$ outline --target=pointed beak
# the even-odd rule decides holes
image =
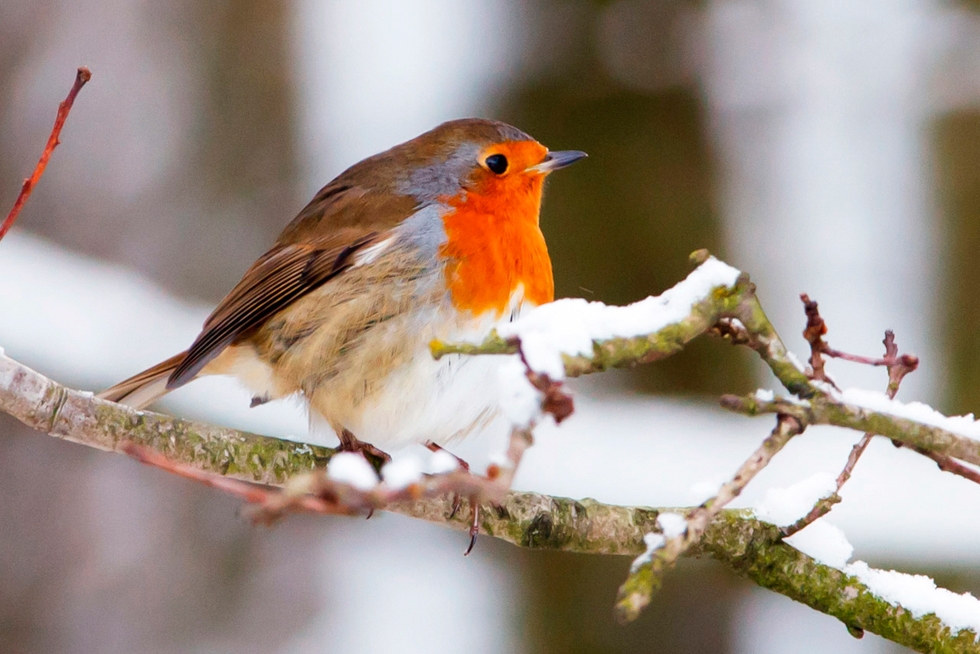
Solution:
[[[528,168],[529,171],[537,172],[543,174],[547,174],[554,171],[568,166],[588,156],[585,152],[579,151],[557,151],[555,152],[549,152],[541,163]]]

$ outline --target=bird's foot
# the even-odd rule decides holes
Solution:
[[[349,431],[345,429],[341,432],[340,439],[340,446],[337,451],[344,452],[360,453],[374,468],[379,469],[385,464],[391,461],[391,456],[382,450],[371,444],[359,440]]]
[[[454,458],[457,462],[460,468],[466,473],[470,473],[470,465],[466,461],[432,441],[428,441],[424,444],[431,452],[445,452]],[[453,493],[453,500],[451,512],[449,516],[450,521],[458,514],[462,504],[462,496],[458,493]]]

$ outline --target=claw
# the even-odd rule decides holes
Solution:
[[[468,546],[463,555],[468,556],[473,550],[479,530],[479,525],[480,507],[474,498],[470,498],[469,502],[472,513],[472,521],[469,529],[470,539]],[[461,469],[470,475],[470,465],[463,459],[447,450],[433,441],[428,441],[424,444],[430,451],[435,452],[443,451],[448,453],[455,458]],[[453,500],[451,512],[449,516],[450,521],[460,512],[463,497],[458,493],[453,493]]]
[[[468,556],[472,551],[475,545],[477,537],[479,533],[479,525],[480,505],[473,499],[470,500],[470,505],[472,513],[472,521],[469,529],[470,539],[469,545],[464,553],[464,556]]]

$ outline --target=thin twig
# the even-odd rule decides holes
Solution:
[[[807,294],[801,294],[807,321],[803,334],[811,348],[810,362],[813,378],[833,384],[824,369],[823,355],[866,365],[887,367],[889,379],[887,389],[888,398],[894,399],[905,376],[917,369],[920,360],[913,355],[899,354],[893,331],[886,330],[883,342],[885,354],[881,359],[850,354],[830,347],[822,337],[828,332],[826,323],[820,314],[817,302],[811,300]],[[854,445],[842,470],[838,476],[834,493],[817,501],[808,513],[791,525],[782,528],[785,537],[791,536],[830,512],[834,505],[841,501],[840,491],[852,475],[854,468],[875,435],[869,431]],[[980,474],[939,453],[916,449],[920,453],[936,461],[940,468],[952,472],[962,469],[980,478]]]
[[[633,621],[650,601],[653,595],[659,588],[665,575],[688,549],[700,541],[708,526],[728,503],[735,499],[749,483],[793,437],[801,433],[806,426],[792,416],[778,414],[776,426],[755,452],[741,465],[731,480],[722,485],[715,497],[692,509],[686,515],[686,530],[678,536],[670,538],[645,561],[639,560],[619,590],[615,611],[616,618],[621,622]]]
[[[933,460],[942,471],[957,475],[975,483],[980,484],[980,472],[960,462],[949,456],[940,453],[918,448],[911,448],[916,452]]]
[[[823,338],[829,329],[819,312],[817,302],[811,300],[806,293],[799,295],[803,303],[807,321],[803,332],[803,336],[810,346],[811,352],[809,359],[811,378],[831,384],[836,388],[836,384],[827,376],[822,356],[828,348]]]
[[[77,95],[81,89],[91,78],[91,73],[87,67],[79,67],[73,85],[66,98],[59,106],[54,125],[42,154],[31,176],[24,181],[15,203],[4,221],[0,226],[0,241],[4,237],[14,223],[34,188],[41,179],[53,151],[60,143],[59,136]]]
[[[394,504],[426,498],[436,498],[455,493],[485,501],[501,501],[508,490],[498,481],[475,475],[461,469],[444,474],[423,476],[418,481],[399,488],[392,488],[382,481],[369,490],[361,490],[345,483],[330,479],[323,469],[297,475],[289,479],[281,489],[229,478],[169,459],[165,456],[148,448],[128,442],[120,446],[121,451],[143,463],[211,487],[243,500],[252,507],[249,515],[254,522],[270,524],[292,513],[314,513],[330,515],[355,515],[388,508]]]

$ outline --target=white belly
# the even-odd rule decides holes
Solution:
[[[384,386],[346,426],[357,438],[382,448],[398,448],[409,444],[430,441],[443,445],[484,430],[499,414],[499,390],[498,369],[505,357],[448,355],[437,361],[432,358],[427,347],[423,347],[410,364],[392,373]]]
[[[485,430],[498,418],[501,394],[499,369],[510,357],[504,355],[484,356],[447,355],[438,360],[433,359],[429,349],[430,340],[437,337],[452,342],[480,342],[496,323],[514,318],[522,309],[522,289],[518,289],[512,300],[512,309],[501,320],[485,319],[478,324],[468,321],[462,326],[456,312],[443,305],[390,321],[374,335],[379,339],[363,350],[364,359],[351,358],[339,373],[317,384],[314,397],[309,397],[311,431],[348,429],[358,439],[386,450],[429,441],[444,445]],[[296,387],[279,379],[250,347],[239,347],[222,368],[213,372],[235,375],[258,396],[273,399],[294,394]],[[382,375],[372,374],[371,357],[374,351],[385,352],[385,339],[398,344],[400,364]],[[316,349],[312,338],[309,347]]]

